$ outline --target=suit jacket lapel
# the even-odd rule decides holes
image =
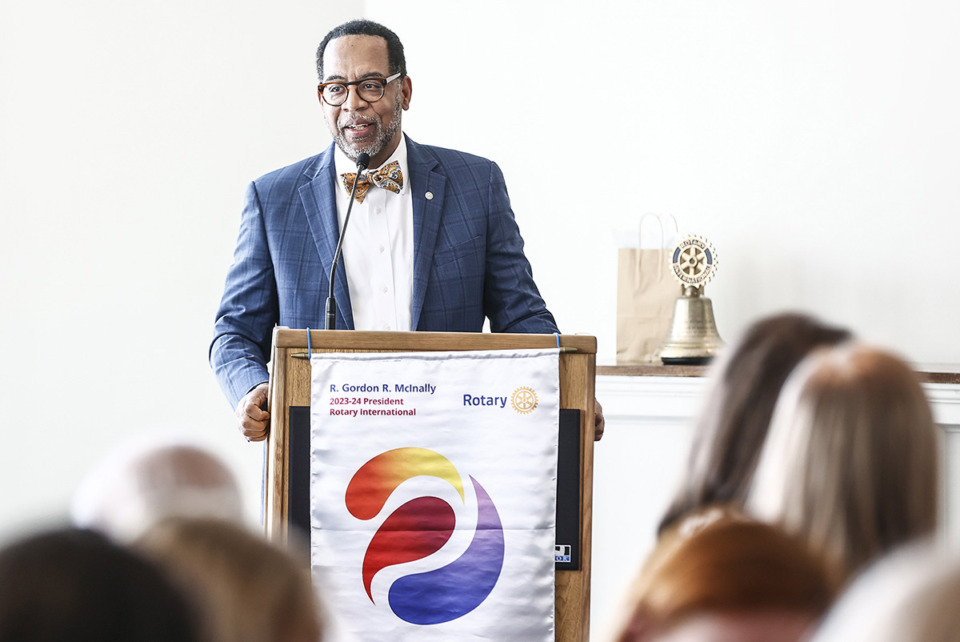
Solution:
[[[325,152],[320,155],[315,174],[309,176],[310,180],[298,189],[308,222],[323,268],[323,282],[317,285],[323,293],[327,293],[329,280],[329,271],[333,261],[339,236],[339,227],[335,195],[335,190],[337,186],[334,159],[334,148],[332,143]],[[341,256],[341,261],[335,277],[334,291],[338,309],[337,329],[353,329],[352,311],[348,286]],[[318,313],[318,318],[322,324],[325,311],[321,309]]]
[[[438,164],[435,158],[424,148],[407,137],[407,160],[409,169],[413,203],[414,231],[414,268],[411,319],[413,331],[418,328],[420,314],[424,303],[439,228],[441,221],[446,183],[446,177],[434,171]]]

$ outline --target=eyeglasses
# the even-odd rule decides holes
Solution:
[[[400,77],[403,73],[398,73],[386,78],[368,78],[355,81],[345,82],[338,81],[318,84],[318,92],[325,103],[331,106],[341,106],[347,99],[350,86],[355,86],[359,98],[368,103],[379,101],[384,95],[386,85],[392,81]]]

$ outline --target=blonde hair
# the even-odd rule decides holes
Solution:
[[[779,522],[790,532],[803,536],[847,577],[871,559],[901,543],[933,532],[937,526],[939,468],[938,435],[927,400],[916,375],[902,360],[888,352],[854,343],[813,352],[788,379],[772,418],[770,433],[761,455],[747,509],[760,518]]]
[[[310,580],[309,565],[255,533],[233,523],[215,519],[170,518],[157,523],[136,543],[136,547],[165,567],[201,608],[205,638],[209,642],[286,642],[321,639],[321,621],[318,602]]]

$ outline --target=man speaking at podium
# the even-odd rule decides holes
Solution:
[[[234,404],[242,433],[251,442],[265,439],[269,422],[267,365],[273,328],[278,324],[295,328],[323,328],[330,270],[341,233],[343,266],[336,272],[337,328],[362,330],[480,332],[487,317],[493,332],[552,333],[559,331],[534,282],[500,169],[491,161],[461,152],[418,144],[401,133],[401,115],[410,105],[412,89],[400,40],[389,28],[363,19],[338,26],[325,37],[317,50],[318,92],[323,114],[335,142],[320,154],[253,180],[247,191],[233,263],[229,270],[210,349],[210,363],[227,398]],[[369,155],[368,173],[358,172],[358,158]],[[343,224],[356,186],[349,227]],[[597,439],[602,432],[603,420],[597,404]]]

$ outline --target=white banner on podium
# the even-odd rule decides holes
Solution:
[[[456,352],[313,354],[312,359],[311,450],[311,554],[314,577],[325,600],[334,640],[554,640],[554,565],[557,441],[559,414],[559,353],[558,349]]]

